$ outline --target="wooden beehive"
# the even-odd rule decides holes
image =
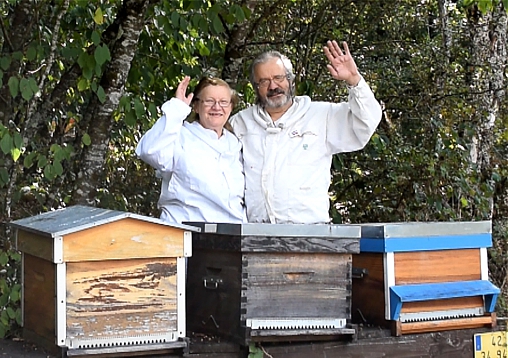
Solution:
[[[201,232],[193,232],[193,255],[188,262],[188,283],[187,287],[188,327],[189,331],[224,337],[242,345],[257,341],[314,340],[354,334],[355,330],[347,326],[351,311],[351,272],[352,254],[359,252],[360,227],[344,225],[285,225],[263,224],[191,224],[201,226]]]
[[[394,335],[398,336],[403,334],[478,327],[495,325],[496,319],[494,311],[499,289],[489,282],[488,274],[487,249],[492,244],[491,221],[479,221],[477,222],[448,222],[373,224],[362,225],[362,237],[360,243],[360,253],[353,256],[353,268],[367,271],[364,276],[353,280],[353,317],[355,321],[391,327]]]
[[[68,354],[124,353],[149,350],[186,347],[185,290],[185,259],[191,255],[192,242],[191,233],[196,227],[165,223],[158,219],[122,212],[82,206],[75,206],[15,221],[11,224],[17,229],[17,247],[22,253],[22,301],[23,331],[26,337],[36,340],[49,348],[60,348]]]

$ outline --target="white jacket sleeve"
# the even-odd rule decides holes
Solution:
[[[327,144],[331,153],[350,152],[362,149],[369,141],[378,126],[382,116],[382,110],[372,91],[363,78],[362,78],[356,87],[349,88],[349,97],[347,103],[333,104],[327,116]]]
[[[183,120],[187,117],[191,110],[189,106],[178,98],[174,98],[164,103],[161,109],[163,114],[154,125],[154,126],[143,135],[138,144],[136,149],[136,153],[139,158],[160,172],[171,172],[173,169],[173,162],[175,151],[175,144],[177,144],[180,131],[182,127]]]

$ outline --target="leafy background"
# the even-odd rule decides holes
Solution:
[[[191,0],[8,0],[1,2],[0,105],[0,217],[0,337],[15,335],[20,324],[20,257],[8,222],[65,206],[81,204],[159,216],[156,206],[160,184],[153,171],[133,155],[137,141],[159,116],[162,103],[173,96],[176,86],[185,75],[191,76],[193,88],[203,74],[223,77],[241,94],[241,109],[254,103],[254,92],[247,79],[250,61],[261,51],[275,48],[287,54],[295,66],[298,94],[311,96],[314,100],[346,101],[347,88],[329,77],[322,49],[327,40],[347,41],[360,70],[384,107],[382,123],[365,150],[335,156],[332,167],[331,206],[330,215],[335,223],[493,220],[493,246],[488,253],[492,281],[502,289],[497,314],[505,315],[507,251],[507,149],[505,77],[506,65],[506,0],[382,0],[265,0]]]

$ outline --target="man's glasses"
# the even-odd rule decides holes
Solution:
[[[282,83],[285,79],[289,79],[289,76],[287,75],[278,75],[274,76],[270,79],[266,78],[260,79],[255,85],[259,88],[266,88],[270,85],[271,81],[276,82],[274,83],[278,84]]]
[[[228,107],[231,103],[231,101],[225,100],[219,100],[217,101],[213,99],[209,99],[201,100],[198,98],[196,99],[200,100],[203,103],[205,107],[212,107],[216,104],[223,108]]]

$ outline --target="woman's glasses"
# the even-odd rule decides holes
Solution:
[[[228,107],[231,103],[231,101],[226,100],[222,100],[206,99],[202,100],[198,98],[204,105],[206,107],[212,107],[216,104],[223,108]]]

